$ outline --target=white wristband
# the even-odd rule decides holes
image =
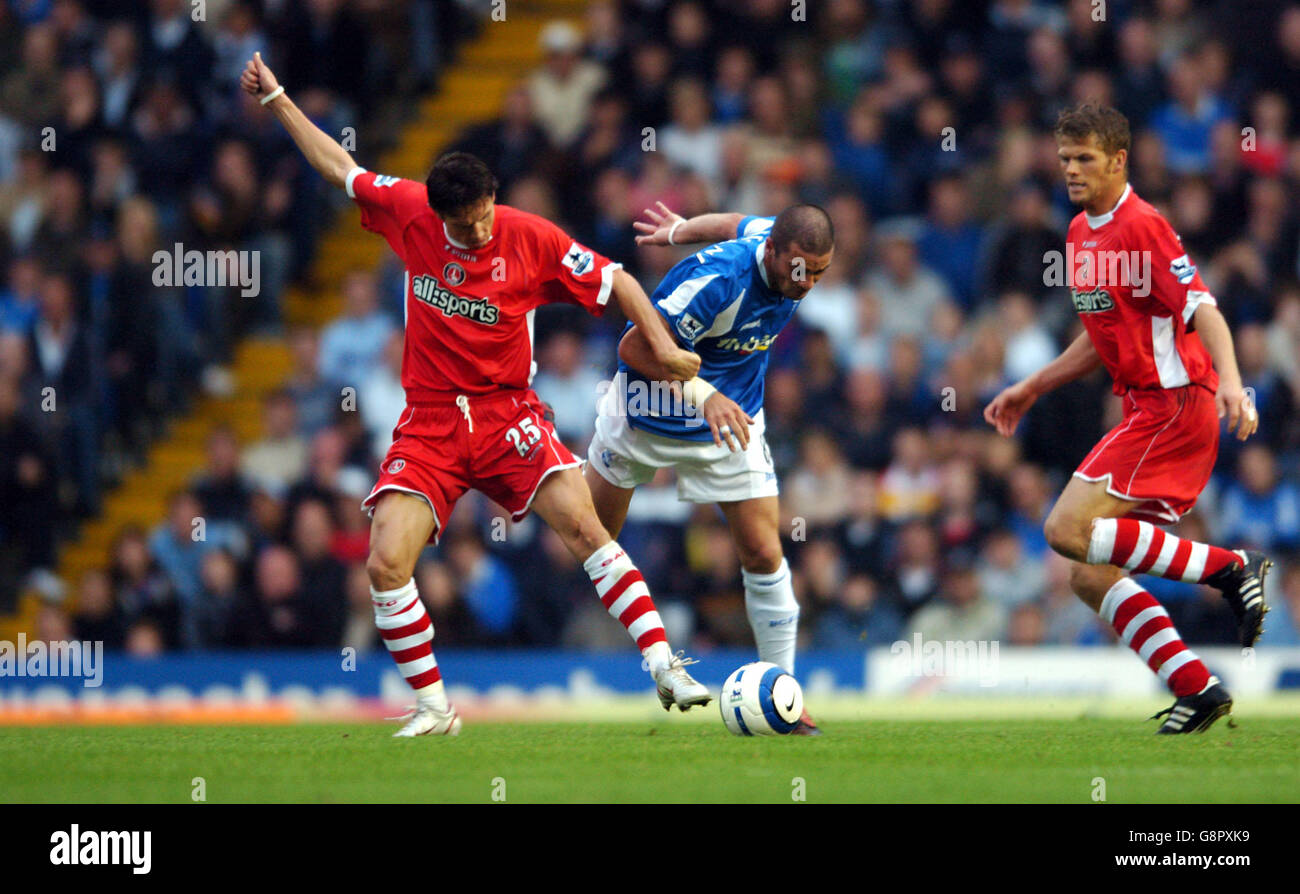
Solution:
[[[705,380],[697,376],[683,383],[683,394],[688,403],[698,409],[718,390]]]
[[[668,243],[671,245],[676,245],[674,239],[674,235],[678,227],[682,226],[687,221],[684,219],[679,219],[671,226],[668,235]]]
[[[284,93],[285,89],[283,85],[281,85],[260,100],[261,105],[265,106],[266,105]]]

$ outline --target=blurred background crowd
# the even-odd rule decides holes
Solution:
[[[1038,400],[1013,440],[995,436],[980,414],[997,390],[1048,362],[1080,331],[1066,289],[1044,285],[1044,252],[1060,250],[1070,216],[1050,130],[1062,105],[1088,99],[1117,105],[1132,122],[1131,182],[1171,220],[1234,330],[1241,369],[1261,411],[1260,433],[1244,445],[1225,436],[1211,487],[1175,531],[1198,540],[1264,549],[1278,559],[1266,643],[1300,645],[1300,255],[1300,4],[1260,0],[1113,2],[1044,3],[1033,0],[810,0],[800,22],[786,0],[592,0],[582,21],[554,22],[541,32],[545,63],[510,92],[499,117],[459,135],[453,146],[481,155],[501,179],[499,201],[543,215],[634,272],[650,292],[683,250],[636,246],[631,222],[657,200],[686,216],[716,210],[772,215],[796,200],[824,205],[836,224],[836,260],[773,348],[766,397],[767,435],[782,482],[782,530],[803,608],[800,637],[808,647],[863,648],[906,638],[999,640],[1008,645],[1109,643],[1111,635],[1069,590],[1067,562],[1048,550],[1040,526],[1071,470],[1121,413],[1104,370]],[[256,115],[233,81],[252,49],[271,49],[299,104],[336,125],[376,113],[364,100],[376,91],[409,97],[432,85],[459,32],[489,25],[489,3],[230,2],[196,28],[179,0],[154,0],[122,19],[110,3],[56,0],[2,5],[0,11],[0,197],[5,286],[0,295],[0,524],[11,579],[50,565],[63,522],[94,512],[103,489],[200,389],[217,387],[232,343],[250,330],[281,333],[292,345],[293,375],[264,405],[264,438],[243,444],[226,428],[210,434],[206,466],[152,529],[123,529],[102,569],[70,582],[40,616],[44,636],[98,639],[141,655],[185,648],[376,645],[364,567],[368,519],[359,510],[401,409],[402,271],[395,257],[344,280],[345,314],[321,331],[283,327],[276,297],[310,260],[319,219],[332,201],[272,121]],[[592,597],[588,578],[537,519],[511,525],[502,509],[471,493],[415,572],[441,644],[626,648],[626,635]],[[718,511],[677,502],[670,471],[639,492],[620,540],[645,573],[674,641],[694,649],[751,643],[737,559]],[[600,390],[612,374],[622,320],[551,307],[537,314],[537,393],[554,407],[561,437],[583,456]],[[151,287],[151,253],[181,237],[199,246],[256,248],[263,253],[263,299],[249,304],[209,291]],[[1191,644],[1232,644],[1235,626],[1215,590],[1143,577]],[[66,406],[42,413],[42,388],[53,382]],[[447,48],[412,68],[421,40]],[[59,152],[41,151],[41,127],[54,125]],[[356,411],[338,406],[339,387],[357,388]],[[206,520],[206,538],[192,539],[194,517]]]

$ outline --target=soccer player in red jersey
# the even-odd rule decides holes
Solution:
[[[1218,587],[1236,614],[1242,646],[1251,647],[1262,631],[1265,577],[1272,563],[1259,552],[1226,549],[1177,537],[1154,526],[1174,523],[1193,506],[1210,476],[1217,455],[1220,417],[1242,441],[1256,431],[1259,417],[1242,385],[1230,332],[1220,310],[1168,222],[1128,185],[1126,164],[1131,136],[1126,118],[1114,108],[1085,104],[1062,112],[1055,127],[1058,153],[1071,201],[1084,209],[1069,225],[1064,265],[1075,307],[1086,330],[1058,358],[1033,375],[1003,390],[985,409],[985,419],[1007,437],[1039,395],[1104,365],[1124,402],[1124,419],[1091,450],[1076,470],[1044,524],[1051,548],[1072,560],[1071,587],[1170,688],[1176,699],[1158,733],[1202,732],[1232,708],[1229,692],[1182,641],[1164,608],[1128,574],[1142,573]]]
[[[377,627],[404,677],[417,694],[417,706],[398,736],[458,733],[461,721],[448,701],[431,645],[434,631],[411,574],[423,547],[438,537],[459,497],[473,487],[521,519],[532,509],[557,532],[588,573],[605,608],[622,623],[643,653],[665,709],[708,704],[709,692],[683,669],[691,661],[672,654],[658,613],[639,571],[598,520],[579,462],[557,438],[546,409],[529,386],[535,369],[532,340],[534,308],[549,303],[571,303],[601,315],[611,298],[653,342],[655,354],[673,379],[688,380],[699,370],[699,356],[678,346],[636,280],[614,263],[577,243],[545,219],[495,203],[496,180],[481,160],[461,152],[440,157],[425,184],[364,171],[339,144],[305,118],[257,53],[241,74],[241,87],[268,105],[315,170],[358,202],[363,227],[383,236],[406,265],[406,335],[401,379],[408,400],[375,486],[363,504],[373,512],[368,566]]]

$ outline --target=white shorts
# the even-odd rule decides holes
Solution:
[[[763,414],[760,410],[749,430],[749,448],[733,453],[725,443],[720,447],[711,440],[695,441],[662,437],[629,426],[625,415],[598,415],[594,434],[588,449],[588,460],[604,479],[618,487],[632,488],[650,481],[659,468],[673,468],[676,474],[678,499],[699,503],[731,502],[778,495],[777,477],[765,439]]]

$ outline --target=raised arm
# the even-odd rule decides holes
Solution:
[[[1101,359],[1086,331],[1079,335],[1057,358],[1032,375],[1000,392],[984,410],[984,418],[1004,436],[1012,435],[1020,419],[1039,396],[1091,372],[1101,365]]]
[[[255,53],[241,74],[240,85],[247,92],[262,99],[275,95],[273,99],[265,103],[285,128],[311,166],[331,185],[342,188],[349,172],[357,166],[349,153],[335,140],[318,128],[293,102],[284,91],[269,68],[262,60],[259,53]]]
[[[641,234],[636,237],[636,244],[663,245],[677,245],[706,243],[711,244],[736,238],[738,227],[744,216],[736,213],[709,213],[686,219],[672,211],[662,202],[656,202],[658,210],[648,208],[644,211],[650,221],[637,221],[632,225]]]
[[[1227,416],[1229,433],[1236,429],[1238,439],[1243,441],[1258,429],[1258,414],[1243,387],[1241,376],[1236,360],[1232,337],[1226,321],[1217,307],[1208,303],[1202,303],[1195,310],[1193,316],[1195,327],[1212,358],[1214,366],[1219,375],[1219,387],[1216,396],[1216,405],[1220,418]]]

